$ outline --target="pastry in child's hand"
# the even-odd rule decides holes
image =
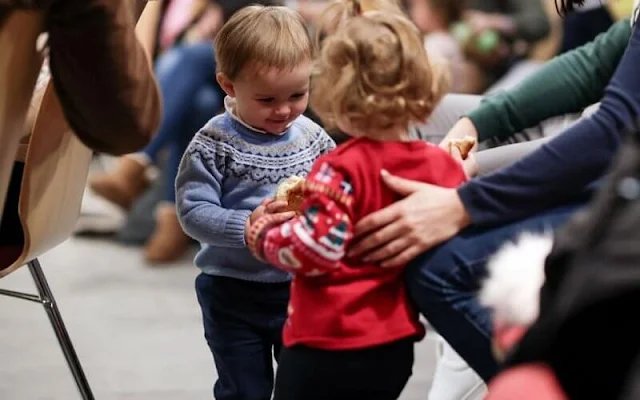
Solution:
[[[289,205],[282,211],[294,211],[298,213],[301,212],[302,204],[304,200],[304,178],[297,176],[292,176],[280,183],[277,189],[275,199],[277,201],[286,201]]]
[[[476,143],[476,139],[473,137],[468,135],[460,139],[454,139],[449,142],[449,150],[451,153],[452,146],[456,146],[460,152],[463,159],[466,159],[469,153],[473,147]]]

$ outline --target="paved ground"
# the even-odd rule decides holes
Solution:
[[[212,398],[210,389],[215,374],[209,353],[201,333],[200,316],[193,289],[193,280],[197,272],[189,260],[162,268],[147,267],[142,263],[140,249],[123,247],[106,240],[72,238],[42,258],[42,264],[96,396],[97,400],[198,400]],[[41,400],[58,399],[71,400],[79,397],[42,307],[35,303],[0,296],[0,400]],[[403,395],[401,400],[425,400],[432,379],[434,360],[434,342],[428,338],[419,345],[413,377]],[[23,268],[0,282],[2,288],[33,290],[28,269]]]

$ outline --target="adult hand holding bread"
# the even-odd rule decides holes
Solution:
[[[472,149],[476,143],[476,139],[469,135],[459,139],[453,139],[448,142],[449,152],[451,155],[455,147],[463,160],[468,157]]]
[[[448,153],[461,164],[468,178],[475,176],[478,172],[478,168],[474,153],[471,151],[475,147],[476,141],[474,137],[468,135],[460,139],[453,139],[448,142]]]
[[[478,133],[476,128],[470,119],[465,117],[460,119],[449,131],[439,145],[439,146],[461,162],[468,177],[472,177],[476,175],[478,170],[477,164],[473,154],[477,149],[477,143]]]

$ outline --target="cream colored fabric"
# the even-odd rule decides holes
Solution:
[[[4,277],[27,262],[36,258],[66,240],[73,231],[79,214],[92,154],[92,150],[85,146],[73,132],[67,123],[57,94],[46,69],[40,69],[40,84],[44,86],[41,100],[37,102],[37,110],[24,160],[25,163],[18,204],[18,212],[24,235],[24,243],[21,253],[13,260],[4,260],[0,268],[0,278]],[[31,59],[21,67],[26,71],[31,64],[33,71],[31,85],[25,90],[18,92],[15,87],[10,85],[8,92],[23,94],[24,111],[21,115],[25,115],[29,98],[33,93],[32,89],[37,77],[40,64]],[[6,45],[8,39],[16,40],[15,36],[3,36],[4,31],[0,30],[0,49],[13,49]],[[0,67],[0,81],[8,84],[13,83],[9,74]],[[33,28],[38,28],[42,22],[42,18],[32,20],[8,21],[23,24],[30,21]],[[24,46],[13,46],[19,49],[31,47],[35,49],[36,38],[34,34],[28,42],[24,40]],[[4,108],[0,107],[0,123],[7,121],[11,122],[2,111],[14,103],[7,103]],[[20,119],[14,130],[24,129],[24,120]],[[16,145],[11,148],[11,156],[16,155]],[[0,194],[3,198],[5,187],[0,187]],[[14,162],[13,157],[9,157],[7,164]],[[6,187],[5,181],[0,178],[0,184]],[[21,100],[14,95],[14,99],[4,100]],[[5,140],[0,140],[0,144],[4,144]],[[0,95],[0,106],[3,100]]]
[[[48,62],[49,61],[45,59],[37,79],[25,121],[25,135],[31,134],[33,127],[43,95],[50,78],[50,72]]]

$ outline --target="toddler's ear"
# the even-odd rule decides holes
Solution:
[[[220,72],[216,74],[216,79],[220,86],[228,96],[232,97],[236,97],[235,94],[235,90],[233,82],[232,82],[224,73]]]

